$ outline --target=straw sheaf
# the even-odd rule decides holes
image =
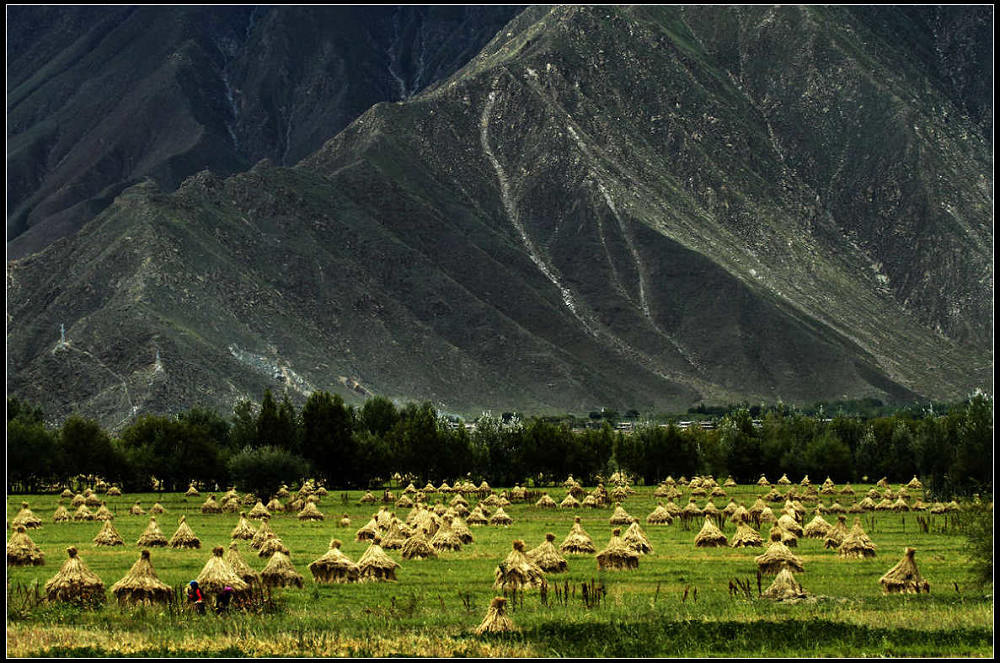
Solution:
[[[93,538],[93,543],[98,546],[124,546],[124,541],[110,520],[106,520],[98,534]]]
[[[166,509],[157,501],[150,509],[149,513],[154,515],[159,514],[166,513]]]
[[[73,515],[73,521],[90,521],[94,520],[94,515],[85,504],[81,504]]]
[[[818,513],[803,529],[803,533],[805,537],[822,539],[826,537],[828,532],[832,526],[824,519]]]
[[[299,520],[310,521],[321,521],[325,519],[325,515],[319,510],[315,503],[309,501],[302,510],[298,513],[297,517]]]
[[[502,590],[508,589],[525,590],[539,588],[546,584],[543,570],[528,558],[524,550],[524,542],[520,540],[514,540],[512,549],[503,562],[498,565],[495,570],[495,577],[494,588]]]
[[[40,548],[35,544],[27,533],[24,525],[18,525],[15,531],[11,536],[7,543],[7,564],[10,566],[35,566],[44,564],[44,554]]]
[[[777,522],[783,529],[792,533],[797,537],[803,536],[803,528],[795,519],[787,514],[784,514],[779,518]]]
[[[296,587],[301,588],[303,584],[303,576],[297,572],[288,555],[280,551],[276,551],[260,573],[263,585],[270,587]]]
[[[223,558],[230,566],[235,573],[249,585],[261,580],[260,574],[251,567],[243,558],[239,551],[239,545],[237,541],[232,541],[225,553]]]
[[[27,502],[22,502],[22,508],[11,522],[11,526],[15,528],[21,526],[26,529],[41,528],[43,523],[31,510]]]
[[[233,539],[252,540],[257,531],[249,522],[247,519],[246,514],[241,512],[239,521],[236,527],[232,531],[230,536]]]
[[[558,504],[547,493],[543,493],[542,497],[534,505],[539,508],[553,509],[558,508]]]
[[[380,545],[380,539],[376,538],[358,561],[359,575],[359,583],[372,582],[396,581],[395,570],[401,565],[386,554]]]
[[[774,600],[786,600],[806,598],[808,594],[797,581],[788,566],[783,566],[776,576],[775,579],[769,587],[761,593],[762,597]]]
[[[904,556],[899,562],[881,577],[879,581],[885,593],[911,593],[930,592],[930,585],[920,574],[915,562],[915,549],[908,547],[904,549]]]
[[[505,513],[502,506],[497,508],[497,511],[492,515],[488,521],[490,525],[499,526],[508,526],[512,524],[513,520],[509,515]]]
[[[492,601],[485,617],[481,624],[475,630],[475,634],[480,635],[487,633],[499,633],[512,632],[517,630],[510,618],[506,614],[505,610],[506,604],[506,599],[502,597],[495,597]]]
[[[605,549],[597,554],[597,560],[598,568],[604,570],[626,570],[637,569],[639,565],[639,554],[630,548],[621,537],[621,530],[617,528],[613,530],[612,535]]]
[[[129,513],[130,515],[141,516],[145,515],[145,511],[141,506],[140,502],[137,501],[130,509]]]
[[[579,518],[577,517],[569,533],[562,543],[559,549],[561,553],[570,554],[595,554],[596,548],[590,536],[582,526]]]
[[[148,525],[137,541],[137,545],[144,547],[163,547],[168,545],[168,540],[160,529],[155,518],[151,516]]]
[[[198,497],[200,494],[193,484],[191,484],[185,494],[186,497]]]
[[[317,583],[342,584],[357,582],[359,577],[358,565],[340,550],[341,544],[340,540],[334,539],[331,543],[328,551],[322,556],[308,565],[309,569]]]
[[[277,552],[281,552],[287,555],[290,554],[290,550],[274,532],[269,532],[265,539],[262,543],[258,551],[259,558],[267,558]]]
[[[44,590],[48,601],[75,601],[104,602],[104,588],[103,581],[87,567],[85,563],[79,557],[75,547],[68,547],[67,552],[69,557],[63,564],[59,571],[45,583]]]
[[[763,541],[759,533],[748,525],[746,522],[739,522],[735,533],[730,541],[730,546],[734,548],[749,547],[763,547]]]
[[[837,550],[839,556],[849,559],[859,559],[871,557],[875,557],[877,548],[861,527],[860,519],[856,518],[852,528]]]
[[[465,521],[460,515],[452,519],[451,528],[458,536],[463,545],[474,543],[474,537],[472,532],[469,528]]]
[[[199,574],[196,580],[203,591],[214,593],[221,592],[228,585],[237,593],[248,591],[249,586],[223,558],[224,549],[220,546],[214,548],[212,554]]]
[[[460,550],[462,546],[462,542],[460,537],[455,531],[452,526],[452,520],[449,518],[443,518],[440,526],[434,536],[430,539],[429,544],[435,549],[441,551],[445,550],[454,551]]]
[[[78,507],[86,504],[86,499],[83,495],[78,493],[78,494],[74,495],[71,501],[71,507]]]
[[[726,546],[728,542],[726,537],[711,520],[709,517],[706,517],[701,529],[694,539],[694,543],[696,547],[713,547]]]
[[[633,550],[641,555],[652,553],[652,547],[645,533],[637,521],[633,521],[622,537],[626,544]]]
[[[209,497],[201,507],[201,512],[204,514],[209,514],[222,513],[222,508],[219,503],[215,500],[214,495],[210,495]]]
[[[270,510],[260,501],[258,500],[247,516],[249,519],[262,519],[269,518],[271,514]]]
[[[99,508],[95,514],[93,519],[100,521],[110,521],[114,519],[114,514],[107,508],[106,503],[102,502]]]
[[[559,505],[559,508],[580,508],[581,503],[569,492]]]
[[[392,524],[387,532],[382,538],[382,547],[386,549],[401,549],[409,538],[406,534],[400,521],[396,520]]]
[[[64,506],[60,504],[55,511],[53,515],[53,522],[58,523],[67,522],[71,520],[71,516],[68,510]]]
[[[673,518],[667,509],[660,502],[656,508],[647,516],[646,520],[648,524],[672,524]]]
[[[620,504],[616,504],[614,511],[609,520],[610,525],[630,525],[635,519],[629,514],[628,514]]]
[[[374,517],[365,524],[365,525],[356,532],[355,540],[358,541],[373,540],[378,533],[378,525],[376,520]]]
[[[417,531],[414,535],[407,539],[401,550],[402,558],[406,560],[420,560],[439,557],[437,552],[424,535],[422,531]]]
[[[561,573],[568,571],[568,563],[559,553],[556,549],[553,543],[555,536],[551,533],[547,533],[545,541],[537,547],[526,552],[526,557],[546,573]]]
[[[846,524],[846,517],[839,514],[837,523],[831,525],[827,532],[824,542],[824,548],[828,549],[837,548],[841,545],[848,535],[848,530]]]
[[[187,523],[185,516],[181,516],[179,524],[177,529],[169,541],[169,546],[173,548],[201,548],[201,542]]]
[[[110,591],[120,603],[131,604],[150,604],[170,601],[174,595],[173,589],[159,579],[151,563],[149,550],[142,550],[140,557],[133,565],[124,577],[110,587]]]
[[[777,574],[786,565],[793,570],[800,572],[804,571],[803,563],[801,559],[793,554],[789,548],[780,541],[771,543],[765,553],[755,558],[755,561],[760,571],[766,574]]]

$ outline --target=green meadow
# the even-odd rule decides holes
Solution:
[[[228,546],[239,513],[201,514],[200,507],[209,494],[187,499],[181,494],[131,494],[105,498],[126,546],[103,548],[92,544],[101,522],[52,523],[59,499],[56,495],[7,496],[8,524],[25,500],[45,525],[28,533],[46,554],[43,566],[7,567],[7,656],[437,656],[588,657],[719,656],[993,656],[993,588],[976,587],[969,572],[968,545],[955,516],[924,516],[926,529],[913,513],[872,512],[861,516],[864,528],[878,548],[874,559],[844,560],[817,539],[801,538],[793,552],[804,560],[805,571],[796,577],[812,598],[792,603],[759,598],[755,559],[764,549],[696,548],[693,542],[702,522],[649,525],[644,520],[657,504],[651,486],[638,486],[622,506],[639,521],[653,548],[633,571],[599,571],[594,555],[568,556],[569,572],[548,575],[548,590],[524,592],[508,599],[508,613],[518,630],[512,634],[480,636],[473,633],[498,591],[493,589],[494,570],[520,538],[532,549],[552,531],[558,547],[578,515],[600,551],[610,539],[612,508],[542,510],[529,502],[503,507],[514,520],[510,527],[472,526],[475,542],[431,560],[403,561],[397,549],[386,552],[402,564],[393,583],[323,585],[314,583],[306,565],[327,551],[331,538],[343,540],[342,550],[356,562],[369,543],[355,541],[355,534],[380,507],[358,503],[362,492],[330,493],[317,504],[326,517],[324,522],[301,522],[292,514],[274,514],[270,526],[290,549],[292,562],[305,579],[303,588],[274,589],[267,609],[198,616],[179,604],[150,608],[122,608],[109,593],[103,608],[91,609],[39,601],[36,593],[66,560],[66,547],[76,545],[83,560],[110,588],[140,556],[136,542],[149,517],[127,515],[136,500],[147,510],[158,500],[167,510],[156,519],[168,539],[182,514],[202,542],[200,550],[152,549],[152,562],[161,580],[180,589],[200,572],[215,546]],[[877,580],[900,559],[906,546],[915,547],[918,568],[931,585],[930,594],[885,596]],[[732,498],[749,506],[768,489],[742,485],[713,500],[720,509]],[[247,544],[241,544],[242,557],[259,571],[265,563]],[[547,491],[558,503],[566,491],[553,487]],[[345,512],[352,519],[349,529],[337,526]],[[389,506],[402,520],[410,511]],[[731,537],[736,527],[727,521],[723,532]],[[871,487],[855,485],[858,499]],[[760,587],[766,589],[773,577],[763,576]],[[689,492],[674,501],[683,508]],[[430,504],[443,498],[432,493]]]

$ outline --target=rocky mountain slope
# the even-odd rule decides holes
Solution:
[[[577,411],[603,406],[664,410],[708,402],[874,396],[890,400],[962,398],[975,387],[992,387],[992,109],[975,95],[983,84],[962,62],[933,65],[949,51],[911,42],[903,29],[939,31],[943,42],[979,41],[984,9],[941,17],[892,7],[873,12],[833,7],[706,7],[530,7],[517,16],[464,68],[404,102],[379,103],[294,168],[267,162],[227,179],[203,172],[167,194],[150,182],[129,189],[81,232],[8,267],[8,388],[63,414],[76,407],[115,425],[142,410],[165,411],[201,402],[228,408],[235,398],[282,385],[299,396],[317,388],[432,400],[444,409],[475,414],[480,408]],[[57,344],[59,324],[65,322],[68,344]]]

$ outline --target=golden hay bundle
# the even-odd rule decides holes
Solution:
[[[457,516],[452,519],[452,529],[463,544],[470,544],[474,542],[474,538],[472,533],[465,521],[461,516]]]
[[[593,494],[589,494],[584,497],[580,504],[582,506],[580,507],[593,509],[601,507],[601,503]]]
[[[92,507],[96,508],[100,506],[102,502],[96,495],[89,491],[85,495],[85,506]]]
[[[325,515],[321,512],[319,510],[315,503],[308,502],[302,510],[298,513],[297,518],[303,521],[322,521],[325,519]]]
[[[441,518],[441,523],[439,528],[429,542],[431,546],[437,550],[445,550],[456,551],[461,549],[462,545],[461,539],[452,527],[452,518],[446,517]]]
[[[920,574],[915,563],[915,549],[908,547],[904,549],[904,556],[899,562],[881,577],[879,581],[885,593],[911,593],[930,592],[930,585]]]
[[[771,508],[766,505],[763,510],[758,514],[757,521],[762,524],[765,523],[772,523],[778,521],[774,514]]]
[[[504,590],[508,588],[519,590],[524,590],[542,587],[546,584],[544,573],[541,568],[529,559],[525,553],[523,540],[514,540],[512,546],[512,550],[505,559],[496,567],[494,588]]]
[[[727,519],[731,519],[733,515],[739,508],[739,506],[732,497],[727,504],[721,511],[722,516]]]
[[[653,494],[654,497],[669,497],[671,493],[671,487],[664,483],[660,483],[654,491]]]
[[[762,597],[774,600],[785,600],[806,598],[808,595],[795,578],[791,571],[787,566],[783,566],[770,586],[760,594]]]
[[[257,530],[254,529],[247,519],[245,512],[240,512],[240,519],[237,525],[231,532],[231,538],[235,539],[252,540]]]
[[[242,505],[240,500],[234,497],[224,501],[221,507],[221,513],[236,513],[240,511]]]
[[[85,504],[81,504],[73,515],[73,521],[94,521],[94,515],[88,508]]]
[[[716,517],[720,516],[721,512],[712,501],[708,501],[705,506],[702,510],[702,514],[706,516],[712,517]]]
[[[415,505],[413,501],[408,495],[404,494],[395,502],[395,508],[400,509],[407,508],[411,508]]]
[[[255,550],[259,550],[270,534],[274,533],[269,524],[269,519],[264,519],[251,540],[250,546]]]
[[[285,509],[284,505],[276,497],[272,497],[272,498],[263,508],[270,513],[282,513]]]
[[[78,601],[98,603],[104,601],[104,585],[100,578],[90,570],[78,555],[77,549],[71,546],[67,548],[68,558],[57,573],[45,583],[44,590],[48,601]]]
[[[261,502],[261,501],[255,494],[251,493],[246,493],[242,499],[242,504],[245,506],[249,506],[254,505]]]
[[[443,481],[440,486],[436,490],[437,492],[448,493],[452,492],[457,489],[457,482],[455,488],[448,485],[448,483]],[[431,492],[434,492],[433,486],[430,487],[432,488]]]
[[[512,518],[504,512],[503,508],[501,505],[489,520],[489,524],[495,526],[510,526],[513,522]]]
[[[120,603],[129,604],[148,604],[171,601],[174,595],[173,589],[159,579],[151,563],[149,550],[142,550],[139,558],[124,577],[110,587],[110,591]]]
[[[769,542],[782,542],[783,540],[784,531],[779,524],[775,523],[771,528],[768,538]]]
[[[494,494],[489,494],[482,502],[483,506],[496,507],[500,505],[500,500],[498,495]]]
[[[494,597],[483,621],[475,630],[475,634],[480,635],[487,633],[500,633],[516,631],[517,630],[510,618],[505,614],[506,598],[500,597]]]
[[[191,484],[185,494],[186,497],[197,497],[201,494],[199,492],[193,484]]]
[[[268,532],[258,551],[258,555],[263,558],[269,557],[276,552],[281,552],[285,554],[290,554],[290,550],[274,532]]]
[[[884,489],[889,487],[889,484],[887,480],[887,477],[883,476],[876,484],[879,488],[883,488]]]
[[[891,511],[893,507],[893,503],[889,498],[884,498],[874,506],[874,511]]]
[[[351,524],[351,520],[348,514],[346,512],[339,521],[338,526],[342,528],[349,528]]]
[[[395,570],[401,566],[386,554],[380,545],[380,537],[375,537],[369,547],[358,561],[359,575],[359,583],[371,582],[396,581]]]
[[[716,486],[711,489],[710,493],[709,493],[711,497],[726,497],[727,495],[726,491],[722,487]]]
[[[765,475],[762,474],[760,478],[757,482],[758,487],[759,486],[770,486],[770,484]]]
[[[164,547],[168,545],[168,540],[158,526],[155,517],[151,516],[147,527],[137,541],[137,545],[141,547]]]
[[[436,550],[430,544],[422,531],[418,530],[414,535],[410,537],[402,547],[401,554],[403,559],[408,560],[420,560],[438,557]]]
[[[715,547],[727,545],[727,538],[717,526],[713,523],[709,517],[705,517],[703,526],[700,531],[695,537],[694,542],[696,547]]]
[[[846,525],[846,516],[842,515],[838,515],[838,519],[837,523],[830,526],[824,540],[824,548],[829,549],[834,548],[838,548],[848,535],[848,529]]]
[[[101,506],[95,514],[94,516],[94,520],[103,521],[110,521],[114,519],[114,515],[107,507],[105,502],[101,502]]]
[[[106,495],[114,497],[122,496],[122,490],[116,486],[113,486],[107,490]]]
[[[609,497],[616,502],[620,502],[624,501],[629,497],[630,493],[628,489],[624,486],[619,485],[614,487],[609,493]]]
[[[62,505],[60,504],[55,511],[53,515],[53,522],[56,523],[67,522],[71,520],[71,516],[67,509]]]
[[[923,490],[923,484],[919,480],[915,474],[912,479],[906,484],[906,488],[913,490]]]
[[[539,508],[554,509],[558,507],[558,503],[554,502],[556,501],[550,497],[547,492],[543,492],[542,497],[534,505]]]
[[[190,527],[186,522],[186,518],[182,515],[177,529],[169,541],[168,545],[173,548],[201,548],[201,543]]]
[[[275,497],[282,499],[286,499],[290,497],[290,493],[286,484],[283,484],[275,494]]]
[[[559,508],[579,508],[582,504],[576,499],[575,499],[571,493],[568,493],[564,499],[559,505]]]
[[[745,522],[738,522],[736,531],[731,540],[729,545],[734,548],[747,547],[761,547],[763,544],[762,538],[758,532],[752,528]]]
[[[828,532],[832,526],[817,513],[817,514],[802,530],[804,536],[808,538],[815,538],[822,539],[826,537]]]
[[[787,514],[784,514],[776,521],[783,529],[792,533],[797,537],[803,536],[803,530],[800,524],[792,517]]]
[[[905,512],[910,510],[909,506],[903,497],[899,497],[892,505],[892,510],[896,512]]]
[[[626,570],[637,569],[639,564],[639,554],[629,547],[620,536],[621,532],[620,528],[615,528],[605,549],[597,555],[598,568],[602,570],[606,569],[613,570]]]
[[[672,486],[676,485],[677,481],[673,479],[672,475],[668,475],[668,476],[662,483],[667,485]]]
[[[340,550],[342,544],[340,540],[335,539],[331,541],[329,550],[322,556],[308,565],[309,569],[316,583],[341,584],[357,582],[359,578],[359,566]]]
[[[262,582],[266,587],[296,587],[301,588],[303,584],[303,576],[297,572],[288,555],[280,551],[276,551],[260,573]]]
[[[382,536],[382,547],[386,549],[401,549],[408,539],[408,530],[404,531],[404,526],[401,521],[395,520],[392,524],[387,532]]]
[[[376,502],[377,498],[368,490],[363,497],[359,501],[360,504],[372,504]]]
[[[652,511],[647,517],[646,520],[648,524],[666,524],[668,525],[672,523],[673,519],[668,510],[664,507],[662,502],[659,502],[657,508]]]
[[[434,486],[429,480],[422,490],[425,493],[432,493],[437,492],[438,489],[434,487]],[[442,486],[448,485],[443,483]]]
[[[201,512],[204,514],[213,514],[222,513],[222,508],[219,503],[215,500],[214,495],[210,495],[209,497],[201,507]]]
[[[637,521],[633,521],[622,537],[624,542],[633,550],[641,555],[651,553],[652,549],[651,545],[647,537]]]
[[[32,540],[26,532],[26,528],[22,525],[18,525],[13,533],[7,543],[7,565],[11,566],[44,565],[44,554],[41,550]]]
[[[461,505],[468,508],[468,503],[464,497],[460,494],[456,493],[450,501],[449,504],[450,506],[455,507]],[[523,494],[523,488],[522,491]]]
[[[140,501],[136,501],[134,505],[130,508],[129,515],[142,516],[146,514],[141,505]]]
[[[249,585],[261,581],[260,574],[251,567],[243,558],[239,551],[239,546],[238,542],[234,540],[230,544],[224,555],[224,559],[230,566],[235,573]]]
[[[739,505],[733,513],[729,520],[734,523],[746,523],[751,522],[752,518],[750,513],[745,506]]]
[[[788,547],[779,541],[771,542],[765,553],[755,558],[755,561],[761,573],[773,575],[779,573],[782,568],[787,565],[791,569],[800,572],[804,571],[803,563],[802,559],[794,555]]]
[[[526,555],[530,561],[534,563],[543,571],[549,573],[560,573],[568,571],[568,563],[559,553],[553,543],[555,539],[555,535],[548,532],[545,536],[545,541],[537,547],[526,552]]]
[[[583,528],[579,517],[575,517],[573,527],[559,548],[562,553],[571,554],[592,554],[596,552],[595,546],[590,536]]]
[[[738,485],[730,474],[723,484],[723,487],[726,488],[736,487]]]
[[[110,520],[105,520],[101,529],[97,535],[93,538],[93,543],[98,546],[106,546],[110,547],[115,546],[124,545],[124,541]]]
[[[246,592],[250,587],[223,558],[224,550],[220,545],[213,549],[211,556],[196,579],[199,586],[204,592],[219,593],[227,586],[231,587],[237,593]]]
[[[71,503],[71,507],[78,507],[86,504],[86,499],[83,495],[78,493],[72,498]]]
[[[11,522],[11,527],[15,528],[21,526],[27,529],[42,528],[42,521],[30,510],[28,502],[22,502],[22,508]]]
[[[395,518],[394,513],[390,512],[387,508],[383,506],[379,510],[375,516],[376,526],[379,532],[386,532],[391,526]]]
[[[914,511],[925,511],[931,508],[918,497],[910,508]]]
[[[355,539],[356,541],[373,540],[378,533],[378,526],[376,518],[373,516],[365,525],[356,532]]]
[[[787,474],[782,474],[782,475],[776,483],[779,485],[790,485],[792,482],[788,479]]]
[[[161,514],[166,512],[165,508],[157,501],[150,510],[149,513],[154,515]]]
[[[812,484],[807,473],[800,482],[800,485],[804,487],[808,487],[812,485]]]
[[[525,501],[526,497],[526,489],[518,484],[516,484],[512,489],[510,498],[512,502],[521,502]]]
[[[223,496],[221,499],[221,502],[225,502],[231,499],[239,499],[239,495],[235,488],[236,487],[231,487]]]
[[[762,497],[763,501],[768,502],[775,503],[783,501],[785,498],[783,494],[772,486],[771,490]]]
[[[613,514],[609,519],[609,523],[612,525],[630,525],[635,519],[625,511],[621,504],[616,504]]]
[[[838,549],[839,556],[849,559],[861,559],[869,557],[875,557],[877,548],[861,527],[860,518],[855,518],[854,524],[847,536]]]
[[[848,482],[839,490],[840,494],[847,495],[854,495],[855,491]]]
[[[267,507],[266,507],[259,499],[250,511],[248,515],[249,519],[264,519],[270,517],[271,513]]]
[[[74,497],[74,493],[68,488],[65,488],[60,494],[61,499],[62,498],[71,499]]]

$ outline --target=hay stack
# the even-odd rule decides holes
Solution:
[[[159,514],[166,513],[165,508],[157,501],[150,510],[149,513],[154,515]]]
[[[834,548],[839,548],[848,535],[848,529],[846,525],[846,516],[842,515],[838,515],[838,520],[836,524],[830,526],[824,540],[824,548],[829,549]]]
[[[543,571],[549,573],[560,573],[568,571],[568,563],[559,553],[554,545],[555,535],[548,532],[545,536],[545,541],[537,547],[526,552],[528,559],[537,565]]]
[[[787,514],[783,514],[777,521],[777,524],[781,526],[785,530],[791,533],[797,537],[803,536],[803,528],[795,519]]]
[[[71,546],[67,548],[68,558],[57,573],[45,583],[44,590],[48,601],[63,601],[95,603],[104,602],[104,585],[100,578],[90,570],[78,555],[77,549]]]
[[[377,519],[373,516],[363,527],[357,530],[355,539],[356,541],[373,540],[379,531],[378,526]]]
[[[782,474],[782,475],[776,483],[779,485],[789,485],[792,483],[787,476],[787,474]]]
[[[186,522],[186,518],[182,515],[177,529],[169,541],[168,545],[173,548],[201,548],[201,543],[190,527]]]
[[[777,521],[772,509],[768,506],[765,506],[758,516],[757,521],[762,524],[767,523],[773,523]]]
[[[297,572],[288,555],[280,551],[276,551],[260,573],[262,584],[268,587],[293,587],[303,588],[303,576]]]
[[[145,515],[145,512],[141,505],[140,501],[136,501],[134,505],[130,509],[129,514],[136,516],[141,516]]]
[[[694,542],[696,547],[715,547],[727,545],[727,539],[720,529],[713,523],[709,517],[705,517],[704,523],[699,533],[695,537]]]
[[[517,630],[505,612],[506,598],[500,597],[494,597],[483,621],[475,630],[475,634],[480,635],[487,633],[498,633],[511,632]]]
[[[835,500],[828,508],[829,513],[840,514],[846,513],[848,510]],[[863,503],[860,508],[866,508]],[[871,506],[874,506],[873,502]]]
[[[665,498],[670,496],[671,492],[671,487],[664,483],[660,483],[654,491],[653,494],[654,497],[658,497]]]
[[[100,499],[92,491],[88,489],[85,493],[85,504],[86,506],[95,508],[100,507],[102,503]]]
[[[42,528],[42,521],[30,510],[28,502],[21,502],[21,509],[14,518],[11,523],[11,527],[16,528],[20,526],[26,529]]]
[[[629,496],[630,492],[626,486],[622,485],[617,485],[610,491],[609,496],[612,499],[617,502],[622,502],[626,500]]]
[[[255,530],[248,520],[245,512],[240,512],[240,519],[237,525],[231,532],[231,538],[235,539],[252,540],[257,530]]]
[[[779,541],[771,542],[765,553],[755,558],[755,560],[761,573],[775,575],[786,565],[791,569],[800,572],[804,571],[803,563],[801,559],[793,554],[789,548]]]
[[[625,511],[621,504],[616,504],[613,514],[609,519],[609,523],[612,525],[630,525],[635,519]]]
[[[514,540],[511,551],[503,562],[496,567],[494,588],[504,590],[508,588],[519,590],[524,590],[542,587],[546,584],[543,571],[540,567],[529,559],[525,553],[524,542],[520,540]]]
[[[822,539],[826,537],[828,532],[832,526],[817,512],[815,516],[803,529],[803,535],[808,538],[815,538]]]
[[[770,491],[761,498],[766,502],[776,503],[784,500],[785,499],[784,495],[773,486]]]
[[[100,532],[93,538],[93,543],[98,546],[124,546],[124,541],[110,520],[105,520]]]
[[[554,509],[558,507],[558,505],[555,500],[550,497],[547,492],[543,492],[542,497],[534,505],[539,508],[550,509]]]
[[[81,504],[73,515],[73,521],[94,521],[94,515],[85,504]]]
[[[481,503],[485,506],[491,507],[491,508],[500,506],[500,499],[498,495],[494,494],[489,494]]]
[[[915,474],[912,479],[906,484],[906,488],[913,490],[923,490],[923,484],[919,480]]]
[[[930,585],[920,574],[915,563],[915,548],[906,547],[903,558],[893,567],[881,577],[879,581],[885,593],[911,593],[930,592]]]
[[[168,540],[158,526],[155,517],[151,516],[147,527],[137,541],[137,545],[141,547],[164,547],[168,545]]]
[[[278,491],[275,493],[275,497],[282,499],[286,499],[290,497],[291,493],[290,493],[287,484],[282,484]]]
[[[370,491],[366,491],[365,495],[359,500],[359,504],[373,504],[378,500]]]
[[[418,530],[414,535],[407,539],[401,550],[402,557],[406,560],[421,560],[431,558],[437,558],[437,553],[433,546],[430,544],[422,531]]]
[[[114,519],[114,515],[107,507],[105,502],[101,502],[100,507],[94,516],[94,520],[103,521],[110,521]]]
[[[501,505],[489,520],[489,524],[495,526],[510,526],[513,521],[511,517],[505,513]]]
[[[232,587],[235,593],[239,594],[249,590],[249,586],[223,558],[224,550],[220,545],[212,550],[212,555],[196,578],[197,583],[204,592],[219,593],[227,586]]]
[[[264,507],[265,510],[270,513],[282,513],[285,509],[284,505],[276,497],[272,497],[272,498]]]
[[[81,494],[77,493],[71,500],[71,507],[77,508],[78,507],[86,504],[86,498]]]
[[[117,486],[113,486],[107,490],[106,495],[114,497],[122,496],[122,491]]]
[[[652,549],[651,545],[647,537],[637,521],[633,521],[622,537],[624,542],[633,550],[641,555],[651,553]]]
[[[395,570],[401,566],[386,554],[380,545],[380,537],[375,537],[369,547],[358,561],[359,577],[359,583],[373,582],[396,581]]]
[[[221,512],[226,513],[236,513],[240,511],[242,505],[240,499],[236,497],[232,497],[222,503]]]
[[[648,524],[664,524],[668,525],[672,523],[673,519],[669,512],[664,506],[662,502],[658,502],[658,507],[648,515],[646,519]]]
[[[238,542],[234,540],[230,544],[224,556],[224,560],[228,563],[234,572],[249,585],[261,582],[261,575],[251,567],[243,558],[239,551],[239,546]]]
[[[339,521],[338,526],[342,528],[349,528],[351,524],[351,520],[348,514],[346,512]]]
[[[143,549],[139,558],[124,577],[111,586],[110,590],[120,604],[139,604],[150,605],[154,603],[165,603],[171,601],[174,596],[173,589],[159,579],[151,563],[149,550]]]
[[[718,518],[722,513],[716,506],[712,501],[708,501],[705,506],[702,510],[702,514],[709,517]]]
[[[215,500],[214,495],[210,495],[209,497],[201,507],[201,512],[204,514],[213,514],[222,513],[222,508],[219,503]]]
[[[322,521],[325,519],[325,515],[321,512],[319,510],[315,503],[311,502],[307,502],[304,508],[298,513],[297,518],[301,521]]]
[[[861,527],[860,518],[855,518],[854,524],[847,536],[838,549],[839,556],[849,559],[861,559],[869,557],[875,557],[877,548]]]
[[[752,519],[750,512],[741,504],[735,510],[729,520],[734,523],[749,523]]]
[[[259,551],[264,542],[266,541],[269,535],[274,533],[269,524],[269,519],[264,519],[251,540],[250,547]]]
[[[67,487],[60,493],[60,497],[63,498],[67,499],[71,499],[74,497],[74,493]]]
[[[615,528],[612,533],[612,537],[604,550],[597,554],[598,569],[603,570],[625,570],[638,569],[640,555],[627,545],[620,535],[622,530]]]
[[[783,566],[770,586],[760,594],[762,597],[774,600],[785,600],[806,598],[808,595],[795,578],[791,571],[787,566]]]
[[[758,532],[752,528],[745,522],[738,522],[737,529],[731,540],[729,545],[734,548],[747,547],[761,547],[763,544],[762,538]]]
[[[11,566],[44,565],[44,554],[41,550],[32,540],[26,532],[26,528],[22,525],[18,525],[13,533],[7,543],[7,565]]]
[[[453,530],[463,544],[469,544],[474,543],[474,538],[472,533],[465,521],[461,516],[453,516],[451,525]]]
[[[762,474],[760,478],[757,482],[757,485],[762,487],[771,485],[764,474]]]
[[[896,512],[906,512],[910,510],[909,506],[903,497],[901,496],[893,503],[891,509]]]
[[[440,527],[428,543],[435,549],[440,550],[459,551],[463,545],[461,539],[452,527],[452,518],[446,516],[442,518]]]
[[[891,511],[893,508],[893,503],[889,498],[884,498],[874,506],[874,511]]]
[[[339,584],[358,582],[359,577],[359,566],[340,550],[342,544],[340,540],[332,539],[329,550],[322,556],[308,565],[309,569],[316,583]]]
[[[559,504],[559,508],[580,508],[581,504],[571,493],[567,493],[567,494],[563,501]]]
[[[736,487],[738,485],[730,474],[723,484],[723,487],[726,488]]]
[[[595,546],[590,536],[583,528],[579,517],[575,517],[573,526],[570,532],[560,546],[560,552],[568,554],[594,554],[596,550]]]
[[[887,477],[883,476],[876,484],[879,488],[889,488],[889,484],[887,480]]]
[[[249,506],[254,505],[261,502],[261,501],[257,496],[252,493],[246,493],[242,499],[243,506]]]
[[[64,506],[60,504],[55,511],[53,515],[53,522],[56,523],[67,522],[71,520],[71,516],[68,511]]]
[[[251,519],[263,519],[270,518],[271,513],[267,507],[259,500],[258,500],[247,516]]]
[[[268,532],[258,551],[258,555],[263,558],[267,558],[277,552],[281,552],[287,555],[291,552],[278,536],[273,532]]]
[[[192,482],[188,489],[185,493],[185,497],[198,497],[200,494]]]
[[[395,503],[395,508],[398,509],[411,508],[415,505],[413,501],[407,494],[403,494]]]
[[[839,490],[840,494],[845,495],[854,495],[855,491],[848,482]]]

